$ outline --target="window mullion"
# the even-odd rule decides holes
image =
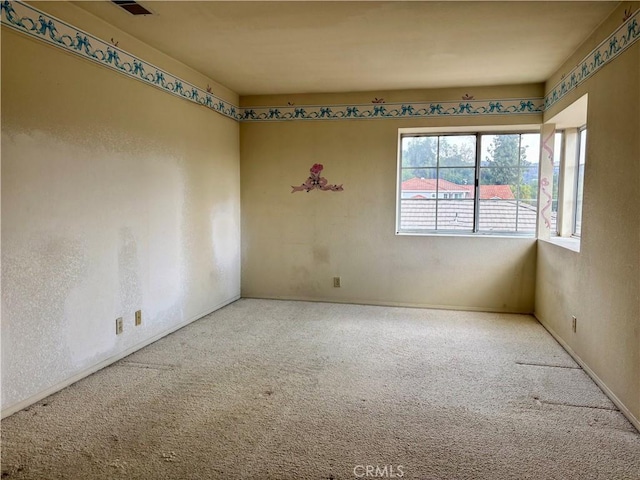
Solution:
[[[441,136],[438,136],[437,146],[436,153],[436,185],[435,208],[435,230],[438,230],[438,220],[439,198],[439,179],[440,157],[440,146]]]
[[[561,236],[561,227],[563,218],[564,210],[563,206],[564,202],[564,189],[566,161],[566,136],[564,131],[562,131],[559,163],[558,182],[558,188],[556,212],[556,235]]]
[[[516,196],[516,204],[515,227],[515,231],[518,232],[518,222],[519,218],[520,202],[522,194],[521,189],[521,174],[523,174],[521,160],[521,149],[522,135],[520,134],[518,135],[517,164],[517,173]]]
[[[574,182],[575,195],[573,217],[572,236],[581,237],[582,194],[580,190],[581,179],[584,186],[584,164],[580,161],[585,157],[586,141],[584,137],[586,134],[586,126],[583,126],[578,129],[577,136],[576,161],[575,159],[576,169],[576,174]],[[580,231],[578,231],[578,224],[580,220]]]
[[[476,133],[476,145],[474,181],[474,210],[473,233],[477,233],[479,229],[479,212],[480,190],[480,174],[481,152],[481,135],[478,133]]]

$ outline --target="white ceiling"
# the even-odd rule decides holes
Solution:
[[[197,70],[242,95],[260,94],[367,91],[497,85],[539,82],[546,80],[609,14],[618,2],[480,2],[395,1],[391,2],[290,2],[140,1],[140,4],[154,12],[153,16],[133,16],[109,1],[73,2],[88,11]]]

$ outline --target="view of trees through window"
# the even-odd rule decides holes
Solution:
[[[403,136],[401,145],[400,202],[400,212],[399,231],[411,232],[440,231],[535,233],[538,183],[539,133],[487,134],[479,134]]]

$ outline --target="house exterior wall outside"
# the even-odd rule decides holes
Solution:
[[[637,188],[640,173],[640,43],[636,43],[546,113],[544,118],[550,118],[588,92],[587,140],[582,231],[580,253],[541,240],[538,247],[535,314],[601,381],[636,420],[640,419],[640,268],[640,192]],[[639,6],[625,3],[609,18],[547,84],[549,91],[558,79],[622,22],[625,8],[635,10]],[[577,316],[577,330],[572,332],[571,315]]]
[[[140,82],[2,27],[2,407],[3,415],[137,347],[239,297],[240,290],[239,126],[235,122]],[[81,23],[85,29],[102,24],[86,13]],[[124,318],[124,334],[115,335],[115,318]],[[134,328],[134,311],[142,309],[143,325]],[[68,12],[77,13],[77,9],[67,4]]]
[[[252,123],[241,124],[242,268],[242,296],[395,305],[408,305],[531,313],[533,308],[535,276],[535,238],[404,236],[395,235],[398,128],[491,124],[498,122],[540,124],[540,115],[510,117],[403,120],[359,120]],[[323,175],[331,184],[344,184],[343,192],[318,191],[291,193],[291,187],[305,181],[314,162],[324,164]],[[506,93],[498,89],[486,89],[481,98],[500,98],[541,95],[536,86],[511,88]],[[350,96],[317,96],[295,97],[296,104],[320,104],[362,101],[362,94]],[[279,104],[285,98],[241,98],[242,105]],[[441,97],[465,94],[460,90],[432,94]],[[343,286],[334,289],[332,281],[333,276],[341,276]]]

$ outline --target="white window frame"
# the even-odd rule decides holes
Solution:
[[[581,236],[575,235],[575,222],[577,206],[578,184],[578,175],[580,132],[588,129],[587,115],[588,103],[588,94],[586,94],[546,121],[546,123],[555,125],[556,131],[563,131],[563,137],[558,192],[558,205],[557,228],[548,241],[560,246],[580,253]],[[585,164],[588,162],[585,154]],[[584,221],[582,225],[584,230]]]
[[[584,188],[584,180],[585,174],[584,170],[586,165],[586,144],[588,140],[586,124],[578,129],[577,136],[576,167],[575,182],[576,182],[574,207],[573,216],[573,220],[572,237],[581,238],[582,224],[583,198]],[[582,195],[581,197],[579,188],[580,182],[580,164],[581,156],[584,160],[582,171]],[[580,217],[580,231],[577,231],[578,227],[578,217]],[[582,141],[583,135],[585,136],[584,149],[583,148]],[[578,208],[578,204],[580,204],[580,208]]]
[[[566,145],[566,132],[562,129],[556,129],[554,136],[554,158],[555,156],[555,135],[561,134],[559,157],[560,158],[559,165],[556,205],[556,219],[555,228],[551,233],[552,236],[560,236],[560,228],[562,217],[562,186],[565,173],[563,166],[565,161],[564,161]],[[554,159],[554,174],[555,172],[555,157]],[[555,185],[552,183],[552,193]]]
[[[397,145],[397,158],[396,209],[395,234],[403,236],[465,236],[478,237],[482,236],[501,237],[535,238],[538,232],[496,231],[478,231],[479,200],[479,179],[481,163],[480,146],[480,139],[481,135],[540,134],[540,124],[525,124],[523,125],[466,127],[452,127],[436,128],[432,127],[422,128],[398,128]],[[456,135],[476,135],[475,190],[474,197],[474,231],[440,230],[408,231],[400,229],[401,221],[402,147],[402,138],[406,136],[419,136]]]

